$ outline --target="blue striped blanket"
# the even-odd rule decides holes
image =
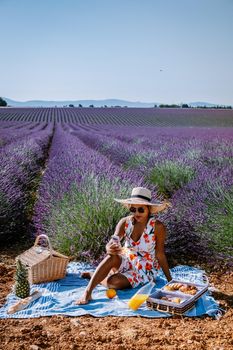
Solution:
[[[112,299],[108,299],[105,294],[106,288],[99,284],[93,292],[93,299],[88,305],[75,305],[75,301],[80,298],[89,280],[81,278],[81,272],[90,270],[94,270],[91,266],[81,263],[72,262],[68,265],[66,278],[54,282],[32,285],[31,292],[38,290],[42,292],[42,296],[38,299],[29,304],[27,308],[10,315],[6,313],[10,306],[16,303],[19,299],[12,293],[8,295],[6,303],[0,310],[0,318],[34,318],[44,316],[60,315],[73,316],[79,316],[88,314],[96,317],[113,316],[139,316],[151,318],[166,317],[170,317],[172,314],[162,312],[149,310],[145,303],[136,311],[130,310],[127,305],[128,300],[134,295],[137,289],[130,289],[117,291],[117,297]],[[211,295],[207,292],[196,302],[195,307],[183,314],[190,317],[206,315],[214,317],[219,317],[221,311],[217,303]],[[178,266],[171,269],[172,278],[199,283],[203,283],[203,275],[204,271],[188,266]],[[155,289],[160,288],[167,282],[164,274],[160,271],[157,278]]]

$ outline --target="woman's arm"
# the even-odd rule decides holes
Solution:
[[[116,226],[115,230],[114,235],[119,236],[120,240],[124,237],[125,233],[125,225],[127,217],[125,217],[121,219]]]
[[[114,244],[111,240],[107,243],[106,248],[106,252],[111,255],[116,255],[121,253],[121,247],[119,247],[115,242]],[[118,223],[115,230],[114,235],[118,236],[120,239],[120,240],[124,237],[124,233],[125,227],[126,218],[122,218]]]
[[[166,229],[164,225],[159,221],[157,221],[155,226],[156,250],[156,257],[158,260],[159,264],[161,267],[168,281],[170,281],[172,278],[170,273],[168,264],[164,249],[164,245],[166,236]]]

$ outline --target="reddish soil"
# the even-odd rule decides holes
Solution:
[[[61,316],[51,317],[43,317],[36,319],[0,319],[0,349],[11,350],[25,349],[29,350],[50,349],[85,349],[142,350],[146,349],[165,350],[200,350],[228,350],[233,349],[233,276],[233,272],[225,269],[216,271],[213,267],[209,272],[210,284],[216,288],[212,295],[219,301],[221,307],[225,312],[219,320],[208,317],[198,318],[190,318],[179,316],[167,319],[149,319],[138,317],[115,317],[95,318],[90,316],[74,317],[65,317]],[[4,304],[6,296],[10,291],[14,282],[13,278],[15,271],[14,259],[20,252],[24,251],[23,247],[11,247],[1,252],[0,265],[0,275],[1,279],[0,292],[0,306]]]

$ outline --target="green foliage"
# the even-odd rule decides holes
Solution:
[[[7,102],[1,97],[0,98],[0,107],[6,107],[7,106]]]
[[[120,196],[124,197],[128,195],[131,187],[127,184],[124,185],[117,180],[110,182],[102,177],[92,176],[88,176],[79,188],[74,184],[72,188],[55,206],[46,224],[49,236],[52,237],[53,245],[65,254],[70,254],[80,259],[96,259],[103,253],[105,246],[110,237],[114,232],[115,227],[120,218],[126,215],[126,210],[118,203],[114,201],[114,198]]]
[[[209,237],[212,245],[216,250],[231,254],[233,253],[233,188],[228,192],[224,191],[219,185],[215,190],[215,196],[213,201],[207,201],[208,219],[200,228],[203,235]]]
[[[160,104],[159,107],[162,108],[180,108],[180,105],[174,104]]]
[[[201,157],[201,153],[202,153],[201,149],[195,148],[191,148],[187,151],[186,155],[187,159],[196,160],[197,160]]]
[[[146,141],[147,141],[147,138],[142,136],[138,136],[140,137],[137,137],[131,141],[133,145],[134,144],[141,144]]]
[[[102,144],[99,149],[101,151],[99,152],[107,153],[109,149],[110,151],[112,147],[113,149],[114,147],[117,143],[116,141],[112,140],[112,141],[108,143],[108,142]]]
[[[189,166],[175,162],[169,161],[160,164],[153,168],[147,177],[147,181],[157,186],[159,194],[160,194],[168,198],[170,198],[174,192],[193,179],[195,174],[194,170]]]
[[[25,215],[28,221],[30,222],[32,219],[34,211],[34,207],[38,197],[37,189],[38,189],[40,184],[42,173],[42,172],[37,173],[35,176],[30,182],[27,189],[27,204],[25,208]]]
[[[147,154],[140,153],[142,154],[137,154],[133,156],[124,164],[123,169],[125,170],[137,168],[139,166],[146,166],[148,161],[152,155],[152,153],[145,153]],[[153,155],[154,157],[156,154],[156,152],[154,152]]]

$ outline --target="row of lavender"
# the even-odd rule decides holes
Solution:
[[[173,208],[159,218],[167,223],[169,234],[167,250],[173,257],[190,256],[197,257],[201,255],[210,258],[214,248],[218,250],[224,249],[231,253],[232,241],[232,188],[233,183],[232,144],[232,137],[228,129],[209,129],[122,128],[118,129],[79,126],[71,124],[57,124],[47,168],[39,188],[39,199],[36,206],[34,219],[38,232],[50,234],[55,245],[67,253],[82,257],[96,258],[103,249],[105,242],[113,231],[116,223],[126,212],[113,201],[114,197],[129,195],[132,187],[143,185],[148,186],[162,196],[172,200]]]
[[[47,128],[47,123],[24,122],[1,122],[0,127],[0,149],[9,143],[10,143],[17,140],[22,139],[27,136],[33,137],[33,133],[35,135],[39,132]]]
[[[33,212],[33,208],[36,197],[36,191],[46,157],[53,131],[53,124],[43,125],[36,125],[32,123],[26,125],[1,123],[0,133],[3,141],[0,150],[0,158],[1,162],[0,175],[0,242],[13,240],[28,232],[29,225]]]
[[[170,199],[173,204],[173,208],[165,219],[171,232],[172,246],[176,245],[176,251],[181,253],[190,245],[190,251],[195,246],[199,253],[201,248],[206,248],[204,242],[209,241],[209,245],[226,252],[232,253],[233,242],[232,238],[233,226],[232,222],[233,204],[232,196],[233,188],[233,149],[232,145],[233,135],[230,129],[196,129],[132,128],[119,128],[119,130],[108,128],[104,130],[96,128],[91,132],[84,128],[79,129],[74,125],[70,125],[69,131],[77,136],[90,147],[105,155],[123,169],[130,169],[142,177],[144,182],[151,186],[156,186],[158,193]],[[199,249],[196,241],[200,243]]]

